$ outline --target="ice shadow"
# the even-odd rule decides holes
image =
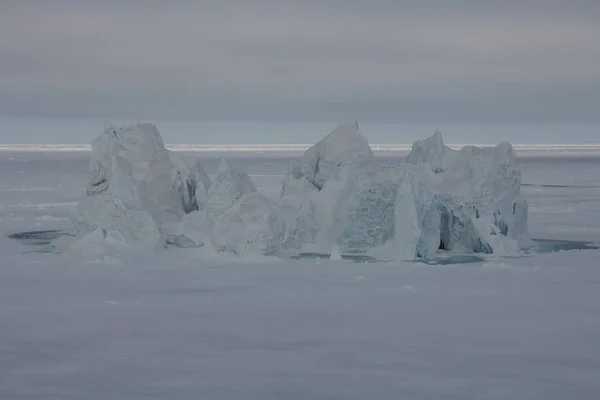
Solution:
[[[359,263],[369,263],[382,262],[386,260],[384,260],[369,256],[365,255],[342,255],[342,260],[351,261]],[[330,258],[330,254],[320,253],[300,253],[289,258],[299,260],[327,260]]]
[[[8,238],[15,240],[23,244],[36,247],[42,247],[27,253],[45,253],[52,252],[52,242],[57,239],[64,236],[75,236],[71,232],[64,230],[42,230],[40,231],[29,231],[7,234]],[[588,241],[555,240],[547,239],[533,239],[534,245],[522,251],[526,254],[536,254],[551,253],[561,251],[586,250],[593,250],[600,249],[600,247]],[[411,262],[429,265],[451,265],[475,263],[485,261],[486,258],[477,254],[464,254],[448,253],[441,251],[435,257],[427,259],[418,259]],[[371,263],[388,262],[392,261],[361,254],[346,254],[341,256],[343,260],[350,261],[357,263]],[[297,260],[328,260],[331,254],[305,252],[293,255],[289,258]]]
[[[11,239],[15,240],[27,245],[37,246],[41,246],[50,245],[52,241],[59,238],[63,236],[72,236],[74,235],[64,230],[44,230],[40,231],[30,231],[8,234],[7,237]]]
[[[551,253],[561,251],[586,250],[595,250],[600,248],[591,242],[587,241],[554,240],[544,239],[533,239],[534,245],[523,250],[524,254],[538,254]],[[477,254],[468,254],[448,253],[440,250],[434,258],[412,260],[411,262],[428,265],[451,265],[466,264],[483,262],[487,259]],[[391,260],[380,259],[366,255],[342,255],[342,259],[359,263],[366,263],[389,262]],[[331,255],[323,253],[300,253],[290,258],[298,260],[328,260]]]

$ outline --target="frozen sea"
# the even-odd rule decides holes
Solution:
[[[445,399],[600,399],[600,250],[580,250],[584,242],[600,245],[600,150],[593,147],[539,147],[518,149],[524,192],[530,202],[530,228],[533,238],[545,239],[539,250],[516,258],[489,258],[473,263],[434,265],[419,263],[366,263],[313,259],[204,262],[175,249],[136,265],[76,264],[54,254],[23,254],[35,247],[9,238],[13,233],[70,228],[68,216],[84,193],[89,153],[83,149],[16,147],[0,150],[0,340],[0,399],[7,399]],[[214,173],[221,155],[250,174],[259,190],[275,199],[289,161],[300,154],[297,149],[183,149],[186,157],[200,157],[209,174]],[[401,147],[377,152],[378,162],[394,162],[404,154]]]

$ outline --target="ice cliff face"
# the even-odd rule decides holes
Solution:
[[[354,179],[347,183],[338,201],[335,213],[334,234],[343,253],[364,253],[370,250],[384,245],[394,238],[395,232],[396,199],[399,187],[405,178],[413,172],[411,166],[400,164],[375,168],[363,172]]]
[[[320,141],[308,149],[300,160],[291,163],[283,184],[280,201],[276,212],[282,236],[278,238],[278,247],[284,249],[298,249],[305,248],[312,251],[323,252],[331,249],[335,210],[342,195],[346,182],[353,180],[355,176],[368,167],[374,159],[373,154],[366,139],[360,131],[357,121],[350,121],[340,125]]]
[[[168,247],[205,248],[209,246],[214,253],[229,252],[240,256],[256,254],[273,255],[303,251],[332,252],[332,257],[339,258],[343,254],[367,254],[394,260],[408,260],[434,257],[438,252],[483,253],[501,255],[515,255],[529,243],[527,225],[527,202],[520,193],[521,175],[515,164],[514,150],[508,142],[492,148],[465,147],[458,152],[445,146],[440,133],[414,143],[411,151],[402,163],[375,167],[371,150],[356,121],[341,125],[307,151],[301,159],[291,164],[278,201],[272,204],[257,190],[248,175],[222,161],[213,183],[197,160],[187,163],[177,155],[167,151],[155,126],[147,124],[107,129],[93,144],[87,195],[74,214],[73,221],[77,231],[77,240],[71,247],[71,252],[88,248],[136,252],[147,254]]]
[[[379,254],[392,259],[432,258],[439,251],[487,253],[501,255],[513,255],[519,253],[521,247],[528,244],[527,221],[527,204],[520,192],[521,176],[514,164],[514,151],[509,143],[503,143],[491,149],[482,149],[470,146],[456,152],[444,146],[440,133],[436,133],[433,137],[414,143],[413,150],[406,158],[406,164],[383,167],[360,175],[346,191],[344,204],[337,219],[341,227],[337,240],[343,252],[352,253],[365,253],[379,249]]]

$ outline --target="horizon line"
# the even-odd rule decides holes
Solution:
[[[241,143],[237,144],[165,144],[166,149],[176,152],[204,152],[208,153],[229,152],[278,152],[289,153],[305,151],[313,145],[300,143],[294,144],[285,143],[277,144],[250,144]],[[84,152],[91,151],[91,144],[62,143],[52,144],[45,143],[35,144],[4,144],[0,143],[0,152]],[[576,150],[588,152],[600,152],[600,142],[598,143],[512,143],[513,148],[517,151],[572,151]],[[402,152],[411,150],[412,143],[394,144],[369,144],[373,152]],[[498,143],[471,143],[453,143],[445,144],[450,148],[458,150],[465,146],[492,147]]]

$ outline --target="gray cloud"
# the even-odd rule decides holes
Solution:
[[[431,122],[600,121],[600,95],[600,6],[597,1],[475,1],[327,0],[291,1],[257,0],[252,2],[231,0],[209,1],[36,1],[4,1],[0,15],[0,115],[96,116],[101,117],[323,120],[333,120],[352,115],[369,120]]]

